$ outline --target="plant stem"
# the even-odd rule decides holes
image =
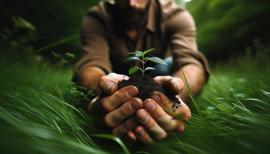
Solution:
[[[142,73],[144,78],[145,66],[144,54],[142,57],[142,62],[143,60],[142,65],[142,71],[143,69]]]

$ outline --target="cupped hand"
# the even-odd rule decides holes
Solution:
[[[171,132],[176,130],[181,133],[184,131],[184,122],[191,118],[191,112],[187,105],[183,102],[179,96],[179,92],[180,93],[184,87],[184,83],[180,78],[168,76],[159,76],[153,79],[164,87],[170,88],[175,94],[176,99],[180,102],[180,106],[176,109],[173,109],[172,104],[173,102],[166,96],[160,92],[153,92],[152,96],[144,101],[142,109],[137,109],[139,110],[135,113],[139,123],[135,129],[135,136],[145,143],[149,143],[155,140],[159,140],[163,139]],[[176,118],[180,116],[182,118]]]
[[[136,122],[134,118],[131,118],[136,112],[139,109],[143,107],[143,101],[135,96],[138,94],[138,89],[134,86],[130,86],[124,87],[118,90],[118,82],[122,80],[126,80],[129,78],[126,76],[114,73],[111,73],[107,75],[100,78],[99,84],[99,88],[102,94],[98,96],[93,100],[92,100],[88,107],[88,111],[94,115],[95,123],[97,127],[109,128],[112,130],[113,134],[121,138],[134,142],[136,139],[135,134],[131,130],[136,127]]]

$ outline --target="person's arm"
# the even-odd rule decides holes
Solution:
[[[97,88],[98,82],[101,76],[106,75],[106,74],[111,72],[111,64],[109,60],[109,46],[106,37],[106,31],[104,27],[102,25],[96,18],[89,15],[87,15],[87,16],[83,18],[82,25],[81,34],[81,38],[84,52],[82,57],[78,62],[76,65],[77,72],[78,78],[77,80],[78,84],[89,89],[96,88]]]
[[[98,85],[98,83],[101,77],[105,75],[105,72],[101,69],[97,67],[93,66],[89,66],[87,67],[86,67],[82,69],[78,72],[78,81],[77,81],[79,85],[88,89],[96,89]]]
[[[171,41],[171,48],[173,56],[174,64],[174,76],[181,78],[185,85],[183,89],[180,94],[181,98],[187,103],[189,96],[189,90],[192,95],[197,95],[202,89],[207,80],[209,75],[209,71],[208,64],[206,59],[201,52],[199,52],[197,47],[196,40],[196,29],[194,21],[192,17],[189,12],[183,11],[174,17],[171,21],[171,27],[168,27],[172,30]]]
[[[128,76],[120,75],[115,73],[111,73],[112,69],[111,64],[109,58],[109,46],[106,37],[106,32],[102,24],[95,18],[91,16],[87,16],[83,19],[82,30],[82,39],[83,49],[85,53],[76,65],[78,78],[77,79],[77,83],[82,86],[89,89],[99,89],[102,94],[98,93],[97,97],[89,103],[88,107],[88,111],[92,114],[94,119],[96,119],[94,124],[98,127],[109,128],[113,131],[111,132],[121,138],[127,138],[133,142],[136,140],[134,133],[133,133],[125,127],[120,127],[128,123],[135,124],[130,117],[138,110],[136,109],[142,108],[143,104],[141,99],[135,98],[138,93],[138,89],[133,86],[129,86],[122,88],[118,90],[117,86],[118,82],[124,79],[128,80]],[[125,120],[129,118],[131,120]]]
[[[182,98],[184,102],[188,102],[189,97],[189,93],[191,93],[191,95],[197,95],[203,88],[205,84],[206,80],[206,76],[204,71],[200,66],[192,64],[187,64],[189,65],[186,65],[178,71],[176,72],[174,76],[177,77],[181,78],[184,83],[185,86],[180,93],[180,97]]]

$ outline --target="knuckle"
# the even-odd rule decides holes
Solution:
[[[126,101],[130,98],[127,92],[126,93],[126,89],[123,89],[119,90],[119,91],[115,93],[115,97],[118,101],[119,100],[123,102]]]
[[[100,82],[104,82],[108,80],[109,77],[106,75],[105,75],[100,78]]]
[[[115,82],[108,76],[102,76],[99,81],[98,86],[101,91],[106,93],[107,94],[111,94],[115,91],[117,90],[117,88],[116,90],[117,86]]]
[[[131,100],[130,98],[129,105],[129,109],[133,112],[134,112],[138,109],[143,108],[143,101],[141,99],[137,98],[132,98]]]
[[[163,119],[167,116],[165,111],[159,106],[157,107],[154,109],[153,109],[151,113],[150,113],[152,117],[158,121],[163,121]]]
[[[107,99],[103,98],[100,103],[101,103],[102,108],[107,112],[111,112],[112,110],[111,105],[110,107],[110,103]]]
[[[112,116],[109,114],[107,114],[104,119],[106,125],[110,127],[111,128],[112,128],[116,125],[113,123]]]
[[[139,109],[138,111],[137,109],[136,115],[137,119],[142,123],[146,124],[149,120],[149,116],[146,110],[144,109]]]
[[[101,78],[100,76],[99,83],[99,87],[102,88],[104,87],[104,83],[108,80],[108,76],[102,76]]]
[[[156,108],[153,113],[153,116],[158,119],[160,119],[166,117],[166,112],[160,107],[156,107]]]
[[[157,127],[158,127],[157,123],[153,121],[151,122],[149,122],[146,124],[149,130],[153,130]],[[150,120],[149,119],[149,121],[150,121]]]
[[[142,105],[143,105],[143,102],[140,98],[136,97],[134,98],[132,98],[131,101],[134,102],[138,103]]]
[[[129,116],[131,114],[130,111],[129,107],[130,109],[129,105],[130,107],[130,102],[125,103],[120,109],[119,112],[120,116],[124,118],[125,117]]]

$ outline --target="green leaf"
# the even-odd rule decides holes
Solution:
[[[143,54],[144,56],[149,53],[155,50],[156,49],[153,48],[149,49],[143,52]]]
[[[145,62],[149,61],[149,57],[145,57],[144,59],[144,63]]]
[[[130,61],[136,60],[141,61],[141,59],[137,57],[128,57],[125,61],[125,62]]]
[[[75,55],[72,53],[68,52],[64,54],[66,55],[66,56],[70,58],[75,58]]]
[[[139,70],[143,71],[140,69],[142,68],[137,67],[139,66],[135,66],[129,69],[129,75],[130,75],[138,71]]]
[[[167,64],[163,59],[156,57],[147,57],[147,62],[148,60],[153,62],[156,63],[167,65]]]
[[[128,53],[130,55],[136,55],[134,56],[139,57],[143,56],[143,52],[141,51],[137,51]]]
[[[144,71],[147,72],[145,71],[154,70],[156,69],[152,67],[146,67]]]

